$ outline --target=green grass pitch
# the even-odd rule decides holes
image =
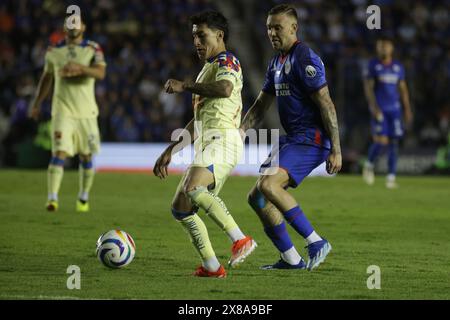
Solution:
[[[246,202],[246,194],[256,179],[248,177],[230,177],[220,195],[243,230],[253,236],[260,246],[238,269],[230,270],[226,279],[198,278],[191,276],[199,260],[184,231],[171,216],[170,203],[180,176],[171,176],[164,182],[151,175],[138,174],[98,173],[91,196],[91,212],[86,214],[75,213],[75,203],[78,187],[78,176],[76,171],[66,171],[60,193],[60,210],[54,214],[44,211],[46,196],[46,171],[16,171],[2,170],[0,174],[0,299],[71,299],[290,299],[450,299],[450,182],[449,178],[399,177],[399,190],[385,190],[383,177],[379,177],[373,187],[365,186],[359,176],[339,176],[335,178],[308,178],[297,190],[291,190],[318,232],[330,240],[333,248],[325,263],[312,272],[293,270],[259,270],[259,266],[277,261],[278,254],[265,235],[259,221]],[[134,261],[124,269],[110,270],[103,266],[95,257],[95,243],[100,234],[114,228],[120,228],[130,233],[135,239],[137,251]],[[210,219],[201,213],[206,224],[216,253],[222,264],[228,261],[231,244],[228,239]],[[68,265],[78,265],[81,269],[81,290],[69,290],[66,286]],[[381,289],[368,290],[367,285],[367,267],[375,264],[381,268]],[[305,255],[304,241],[289,229],[297,248]]]

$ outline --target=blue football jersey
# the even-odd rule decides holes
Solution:
[[[276,96],[279,115],[281,123],[288,136],[301,143],[317,145],[329,148],[331,147],[330,140],[325,130],[323,125],[319,108],[310,97],[311,93],[316,91],[327,85],[324,65],[319,56],[305,44],[297,41],[285,56],[279,54],[272,58],[268,66],[262,91],[269,94]]]
[[[369,61],[364,75],[366,78],[375,80],[375,85],[374,90],[377,103],[382,111],[390,112],[391,111],[397,111],[401,109],[400,96],[398,85],[400,81],[405,79],[405,74],[403,65],[395,59],[388,65],[383,64],[380,60],[375,58]]]

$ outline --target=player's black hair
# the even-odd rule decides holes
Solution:
[[[283,13],[288,15],[291,16],[297,20],[298,20],[298,16],[295,7],[289,4],[279,4],[270,9],[268,15],[272,15],[281,14]]]
[[[194,15],[189,18],[191,25],[205,24],[212,29],[216,29],[220,30],[224,32],[224,39],[223,37],[224,42],[227,42],[229,34],[229,29],[228,22],[224,15],[220,12],[211,10],[212,11],[205,11]]]

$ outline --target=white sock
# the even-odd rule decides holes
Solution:
[[[80,192],[79,195],[79,199],[84,201],[88,201],[89,197],[89,196],[88,192]]]
[[[233,229],[228,231],[227,233],[232,242],[234,242],[245,238],[245,236],[242,232],[239,227]]]
[[[202,265],[204,268],[211,272],[215,272],[220,268],[220,264],[218,260],[215,256],[212,257],[202,261]]]
[[[308,244],[308,245],[315,242],[322,240],[322,239],[314,230],[306,239],[306,240]]]
[[[49,193],[48,196],[48,200],[51,201],[58,201],[58,195],[55,193]]]
[[[369,169],[373,169],[374,168],[374,164],[368,161],[366,161],[364,166]]]
[[[396,177],[394,174],[388,174],[386,178],[388,182],[389,181],[395,181]]]
[[[300,255],[297,251],[293,245],[291,248],[281,254],[282,259],[286,262],[292,265],[296,265],[299,264],[302,259]]]

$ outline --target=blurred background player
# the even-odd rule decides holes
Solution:
[[[375,179],[374,170],[374,165],[379,155],[387,149],[388,157],[388,174],[386,178],[386,187],[391,189],[398,187],[396,180],[396,173],[398,153],[398,145],[399,139],[404,135],[403,117],[407,126],[411,125],[413,116],[411,109],[407,85],[405,79],[405,73],[404,66],[398,61],[393,59],[393,55],[394,47],[393,42],[389,38],[383,37],[376,41],[376,48],[377,58],[370,60],[365,71],[364,88],[371,115],[371,125],[373,138],[373,142],[369,149],[368,158],[364,165],[363,172],[363,179],[368,185],[373,185]]]
[[[85,26],[80,17],[73,22],[71,16],[64,21],[65,39],[56,45],[49,47],[45,55],[45,66],[38,85],[35,98],[31,105],[31,117],[38,120],[42,103],[51,90],[54,82],[52,105],[52,156],[48,169],[48,200],[46,207],[48,211],[56,211],[58,207],[58,192],[63,178],[64,162],[66,158],[78,154],[80,162],[79,171],[79,179],[80,189],[75,209],[80,212],[89,212],[88,196],[93,183],[94,175],[92,160],[92,155],[99,151],[100,143],[100,137],[97,123],[98,109],[94,93],[94,85],[96,79],[102,80],[105,76],[106,65],[102,50],[97,43],[83,38]]]
[[[327,170],[329,174],[335,174],[341,169],[342,160],[337,119],[334,105],[330,97],[325,75],[324,66],[319,56],[305,44],[297,40],[298,20],[296,10],[291,6],[283,4],[274,7],[269,11],[267,22],[267,32],[272,46],[278,53],[269,63],[264,84],[258,97],[244,118],[241,128],[244,131],[260,122],[276,97],[281,123],[287,134],[280,137],[278,150],[273,150],[266,161],[261,167],[261,176],[249,194],[249,203],[261,219],[267,235],[281,254],[281,258],[276,264],[263,266],[263,269],[314,269],[323,261],[331,249],[329,242],[317,234],[294,198],[285,190],[289,187],[296,188],[310,172],[325,161],[327,162]],[[295,248],[287,232],[284,218],[307,242],[309,259],[306,263]],[[271,165],[277,168],[276,173],[267,173]]]
[[[167,176],[167,168],[171,160],[171,156],[182,148],[181,143],[192,143],[194,139],[194,131],[198,137],[195,141],[195,159],[180,181],[172,205],[173,216],[180,222],[190,236],[193,244],[201,258],[202,264],[193,275],[203,277],[226,277],[226,271],[217,259],[210,242],[205,224],[197,214],[198,208],[202,208],[229,237],[233,243],[229,265],[233,267],[242,262],[256,248],[256,242],[250,237],[244,235],[222,201],[217,195],[241,156],[243,145],[238,129],[241,119],[242,104],[241,93],[243,82],[242,71],[238,59],[230,52],[226,51],[226,43],[228,36],[228,24],[226,19],[221,13],[214,11],[206,11],[190,18],[194,43],[198,56],[204,65],[195,82],[170,79],[165,84],[166,93],[192,92],[194,117],[185,128],[189,134],[189,141],[180,138],[166,149],[156,162],[153,173],[162,179]]]

